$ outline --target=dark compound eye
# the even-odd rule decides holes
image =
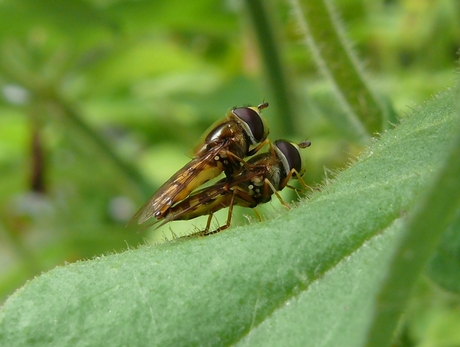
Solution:
[[[255,140],[259,143],[263,141],[265,136],[265,132],[264,125],[263,121],[261,117],[257,112],[250,108],[246,107],[237,108],[233,109],[233,113],[243,121],[246,123],[252,134],[249,134],[250,137],[252,135]]]
[[[274,145],[278,148],[280,153],[284,156],[284,160],[281,158],[283,162],[288,167],[285,167],[287,173],[294,169],[299,173],[301,173],[302,167],[302,159],[298,148],[289,142],[282,140],[274,141]]]

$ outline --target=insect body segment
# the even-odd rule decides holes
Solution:
[[[305,163],[299,150],[310,146],[310,142],[305,141],[298,144],[282,140],[278,140],[271,145],[269,152],[257,155],[248,160],[246,166],[229,182],[225,179],[219,181],[213,185],[195,192],[182,201],[170,208],[164,216],[162,225],[170,221],[179,220],[187,220],[204,215],[209,215],[206,229],[199,234],[208,235],[221,231],[230,225],[233,205],[253,208],[269,201],[274,193],[287,208],[288,206],[277,193],[284,188],[293,176],[299,178],[301,183],[306,187],[301,178],[305,170]],[[213,213],[229,206],[229,212],[226,224],[213,231],[209,231]]]
[[[162,219],[173,205],[184,199],[194,190],[225,171],[228,181],[232,180],[234,175],[245,165],[244,157],[254,154],[268,142],[267,138],[269,130],[261,114],[262,109],[268,107],[268,103],[263,103],[256,107],[246,107],[234,108],[227,113],[226,117],[213,125],[202,142],[194,151],[194,158],[162,185],[157,191],[133,217],[128,224],[136,220],[140,225],[151,218]]]

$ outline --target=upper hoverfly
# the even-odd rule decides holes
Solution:
[[[304,141],[298,144],[279,139],[271,145],[269,152],[257,155],[248,160],[246,166],[233,179],[230,183],[224,178],[213,185],[195,192],[168,210],[163,217],[163,221],[160,226],[175,220],[187,220],[204,215],[209,215],[206,227],[203,231],[196,233],[203,236],[216,233],[229,227],[231,222],[233,206],[236,205],[253,208],[260,204],[270,201],[274,193],[285,207],[290,208],[283,200],[278,192],[288,185],[288,181],[294,176],[298,179],[303,187],[307,188],[301,177],[305,171],[305,162],[299,150],[311,146],[310,141]],[[228,216],[226,224],[213,231],[209,231],[213,213],[229,206]]]
[[[262,110],[270,105],[266,102],[254,107],[246,107],[234,108],[228,111],[225,118],[217,122],[212,126],[201,144],[195,148],[193,159],[177,172],[157,190],[154,194],[139,210],[132,218],[128,224],[136,219],[139,225],[151,218],[162,219],[172,206],[185,198],[194,190],[206,182],[225,172],[228,181],[232,180],[233,175],[245,165],[243,158],[254,154],[268,142],[269,129],[261,115]]]

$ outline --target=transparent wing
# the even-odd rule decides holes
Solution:
[[[221,162],[214,159],[219,152],[224,148],[225,143],[215,145],[204,157],[194,158],[177,172],[156,191],[153,195],[137,212],[131,219],[128,224],[130,224],[137,220],[138,224],[142,224],[153,216],[157,219],[161,219],[168,209],[173,205],[186,197],[194,190],[206,182],[218,176],[223,170],[223,166]]]

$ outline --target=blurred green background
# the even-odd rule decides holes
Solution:
[[[319,73],[299,31],[287,2],[273,1],[267,3],[268,13],[274,27],[295,108],[293,118],[283,117],[269,84],[251,19],[242,0],[159,1],[93,0],[1,0],[0,8],[0,303],[28,279],[58,265],[122,250],[149,241],[161,240],[170,227],[176,233],[202,226],[202,222],[178,222],[161,230],[137,233],[124,227],[128,219],[162,183],[188,160],[187,155],[207,128],[233,106],[256,105],[265,100],[272,105],[263,112],[271,128],[270,139],[311,140],[313,146],[305,151],[309,167],[304,180],[311,185],[323,182],[361,151],[364,144],[336,125],[326,116],[340,111],[340,106],[334,100],[329,83]],[[402,117],[420,103],[455,83],[460,41],[460,3],[456,0],[335,0],[335,4],[354,46],[366,69],[371,88]],[[458,298],[439,294],[440,289],[424,283],[419,289],[419,299],[438,303],[436,314],[443,308],[460,323]],[[426,340],[427,329],[419,328],[428,318],[408,332],[402,328],[402,338]],[[279,210],[275,202],[260,209],[266,218]],[[251,210],[237,212],[252,215]],[[245,222],[237,216],[236,224]]]

